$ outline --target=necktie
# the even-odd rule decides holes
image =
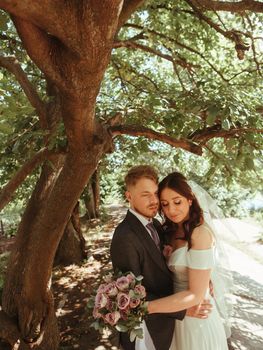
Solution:
[[[160,250],[160,240],[157,232],[152,222],[151,222],[146,225],[146,226],[149,230],[152,238],[159,250]]]

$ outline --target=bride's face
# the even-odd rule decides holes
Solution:
[[[192,201],[181,195],[173,190],[169,188],[166,188],[161,192],[160,196],[160,200],[161,208],[164,214],[167,218],[173,222],[178,224],[182,223],[189,218],[189,214],[190,208]]]

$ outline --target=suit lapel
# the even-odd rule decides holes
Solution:
[[[157,247],[147,230],[137,217],[133,215],[130,211],[128,211],[125,219],[132,230],[139,239],[145,248],[146,248],[150,255],[153,259],[159,266],[164,272],[170,275],[170,273],[166,264],[164,258],[162,254]]]

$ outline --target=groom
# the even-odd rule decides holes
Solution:
[[[125,272],[132,271],[136,276],[141,275],[144,277],[142,282],[146,289],[147,295],[147,300],[151,300],[166,296],[173,293],[173,285],[172,276],[166,264],[162,251],[162,228],[160,223],[154,218],[158,211],[159,203],[157,191],[158,191],[158,177],[156,171],[150,166],[144,165],[131,168],[125,178],[126,190],[126,197],[130,204],[130,207],[125,218],[117,227],[114,233],[110,250],[113,267]],[[175,319],[182,320],[186,314],[186,310],[171,314],[150,314],[145,321],[156,350],[168,350],[172,340],[175,323]],[[124,350],[135,350],[135,342],[129,342],[129,334],[120,332],[120,342]],[[187,311],[187,315],[203,318],[206,317],[202,311],[193,308]],[[209,312],[209,303],[208,306],[203,305],[204,312]]]

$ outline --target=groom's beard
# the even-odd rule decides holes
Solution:
[[[149,218],[151,219],[155,217],[158,211],[158,205],[151,205],[145,208],[140,208],[140,209],[135,206],[134,205],[134,210],[138,213],[147,218]]]

